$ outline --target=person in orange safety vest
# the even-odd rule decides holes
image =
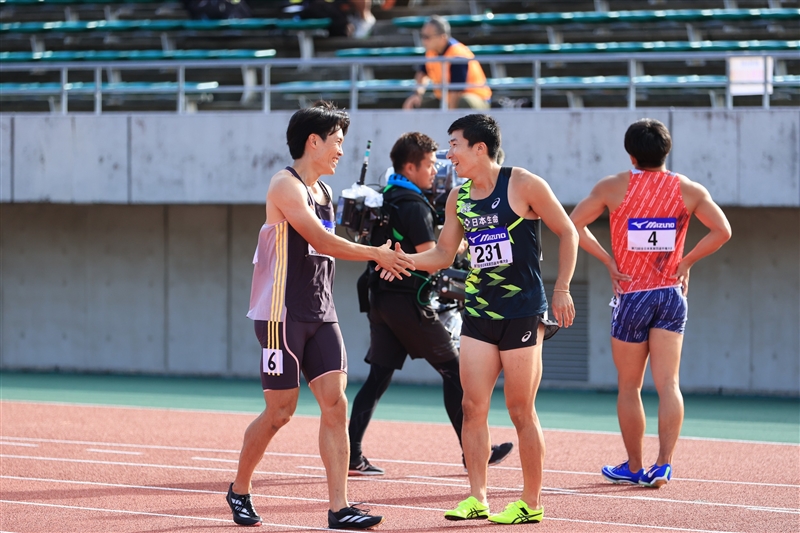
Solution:
[[[491,90],[486,84],[486,77],[481,66],[467,46],[450,37],[450,24],[442,17],[434,15],[429,18],[422,27],[420,35],[426,50],[426,58],[431,59],[441,57],[468,58],[473,60],[466,62],[449,63],[430,60],[420,67],[415,76],[417,87],[415,93],[408,97],[403,104],[403,109],[412,109],[422,107],[428,108],[441,106],[442,91],[438,88],[433,91],[434,97],[426,95],[427,85],[439,85],[446,81],[448,83],[468,83],[470,87],[458,89],[448,89],[447,100],[447,108],[461,108],[486,109],[490,108]]]

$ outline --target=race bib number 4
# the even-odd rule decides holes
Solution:
[[[332,234],[335,233],[335,224],[333,221],[325,220],[321,220],[322,225],[327,232]],[[309,242],[308,247],[308,255],[312,256],[325,257],[331,259],[334,257],[328,255],[319,253]]]
[[[283,355],[282,350],[266,348],[262,350],[262,357],[263,373],[270,375],[283,375]]]
[[[675,250],[676,233],[677,223],[676,218],[637,218],[639,219],[628,219],[628,250],[639,252],[670,252]]]
[[[491,267],[503,264],[509,264],[513,262],[513,258],[511,244],[507,228],[492,228],[467,234],[469,245],[471,266],[475,269],[479,269]]]

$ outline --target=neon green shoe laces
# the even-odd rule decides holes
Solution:
[[[541,522],[544,514],[544,507],[534,510],[530,509],[524,501],[521,500],[508,504],[503,512],[488,517],[488,521],[501,524],[514,524],[534,522]]]
[[[446,519],[451,520],[485,519],[489,516],[489,507],[478,500],[474,497],[471,496],[463,501],[461,501],[455,509],[450,511],[446,511],[444,515]]]

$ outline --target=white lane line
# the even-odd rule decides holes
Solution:
[[[773,512],[793,514],[800,514],[800,509],[771,507],[740,504],[733,504],[712,502],[636,496],[625,496],[613,494],[599,494],[577,491],[571,491],[555,488],[548,489],[543,486],[543,491],[547,490],[569,496],[602,498],[651,502],[672,503],[683,505],[694,505],[716,507],[726,507],[756,511]],[[374,476],[359,476],[348,478],[352,481],[379,483],[400,483],[460,487],[465,486],[451,483],[432,483],[384,479],[378,479]],[[519,487],[491,487],[487,489],[501,491],[520,491]]]
[[[207,517],[176,515],[117,509],[94,508],[90,507],[62,505],[33,502],[27,502],[4,500],[0,500],[0,503],[34,506],[85,511],[125,514],[145,516],[212,522],[220,522],[230,524],[233,520]],[[317,528],[309,526],[299,526],[293,525],[262,522],[262,526],[297,529],[300,530],[309,530],[330,531],[326,528]]]
[[[101,453],[118,454],[129,455],[142,456],[143,452],[130,451],[118,450],[109,450],[93,448],[87,448],[86,451],[96,453]]]
[[[149,445],[126,443],[117,443],[52,439],[4,436],[0,439],[12,439],[16,441],[46,442],[48,443],[86,445],[116,447],[124,447],[160,450],[239,454],[240,450],[172,446],[160,445]],[[787,484],[707,479],[685,478],[673,477],[673,479],[689,482],[706,483],[722,483],[727,484],[794,488],[800,488],[800,484]],[[457,463],[414,461],[393,459],[375,458],[374,462],[422,465],[427,466],[443,466],[463,468],[463,464]],[[319,454],[310,454],[275,452],[268,452],[264,455],[282,457],[319,458]],[[573,475],[600,476],[599,472],[567,471],[562,470],[544,469],[544,473],[553,473]],[[521,471],[521,467],[492,466],[491,469]],[[238,462],[237,459],[230,462]]]
[[[20,442],[14,442],[12,441],[10,442],[0,438],[0,445],[9,446],[28,447],[32,447],[34,448],[39,446],[36,444]]]
[[[11,479],[25,481],[29,481],[97,486],[150,490],[173,492],[180,492],[219,495],[225,495],[227,492],[196,489],[188,489],[158,486],[136,485],[121,484],[72,480],[61,480],[42,478],[34,478],[0,475],[0,479]],[[329,500],[325,499],[301,497],[297,496],[288,496],[261,494],[253,492],[251,496],[260,498],[297,501],[323,503],[327,504]],[[376,503],[369,503],[370,505],[391,508],[430,511],[443,512],[447,509],[430,508],[426,507],[392,504]]]
[[[296,467],[300,469],[317,470],[325,470],[325,467],[311,466],[307,466],[301,465]]]
[[[701,529],[683,528],[672,526],[662,526],[638,524],[628,524],[612,522],[583,520],[577,519],[570,519],[547,516],[546,520],[562,521],[569,522],[601,525],[634,527],[648,529],[675,531],[698,533],[737,533],[733,532],[720,530],[709,530]]]
[[[139,463],[108,461],[100,461],[84,459],[75,459],[33,456],[27,456],[4,454],[0,454],[1,458],[11,458],[29,460],[63,462],[89,464],[119,466],[153,468],[201,471],[236,472],[236,469],[230,469],[174,465]],[[325,478],[325,476],[306,474],[279,472],[256,471],[255,473],[267,475],[298,477]]]
[[[114,487],[144,489],[175,492],[174,491],[194,493],[221,495],[226,493],[219,491],[213,491],[197,489],[189,489],[166,487],[115,484],[109,483],[68,480],[59,480],[40,478],[30,478],[0,475],[0,478],[66,484],[71,484]],[[680,528],[672,526],[662,526],[586,520],[554,517],[548,515],[547,520],[561,521],[578,523],[630,527],[663,530],[682,531],[694,533],[738,533],[719,530],[711,530],[687,528]],[[439,513],[448,509],[396,505],[371,502],[364,502],[364,504],[379,507],[432,511]],[[305,501],[312,501],[326,504],[328,500],[307,498],[269,495],[262,495],[253,493],[253,497],[261,497],[275,499]],[[298,526],[285,526],[289,528]]]
[[[799,484],[785,484],[758,482],[736,481],[726,480],[704,479],[690,478],[674,477],[671,479],[686,482],[724,484],[777,487],[792,488],[800,488]],[[594,472],[569,471],[545,469],[543,471],[547,473],[551,473],[573,475],[580,475],[601,477],[600,471]],[[517,470],[521,472],[521,468],[515,467],[505,467],[497,466],[492,468]]]
[[[624,496],[613,494],[599,494],[576,491],[568,494],[574,496],[668,503],[674,503],[684,505],[694,505],[716,507],[725,507],[758,511],[794,514],[800,514],[800,509],[748,505],[686,500],[680,500],[639,496]],[[90,460],[4,454],[0,454],[0,458],[11,458],[27,460],[75,463],[119,466],[203,471],[236,472],[232,469],[171,465]],[[463,488],[464,484],[444,483],[433,483],[421,481],[417,481],[386,479],[376,479],[376,476],[357,476],[348,479],[357,482],[364,482],[413,485],[448,486]],[[283,472],[269,472],[257,471],[256,474],[296,477],[324,478],[326,476]],[[519,491],[519,487],[487,487],[492,490],[505,491]]]
[[[200,461],[212,462],[216,462],[231,463],[238,464],[238,459],[227,459],[219,458],[203,457],[195,456],[190,458],[193,460]]]
[[[242,415],[251,416],[258,415],[259,411],[242,411],[220,410],[177,408],[147,407],[123,405],[115,405],[75,402],[32,401],[28,400],[17,400],[1,399],[1,403],[41,405],[54,405],[70,407],[87,407],[107,409],[124,409],[128,410],[197,413],[201,413],[217,415]],[[763,441],[739,439],[730,439],[707,437],[699,437],[681,436],[682,439],[728,443],[762,444],[767,445],[800,447],[800,443],[792,443],[769,441]],[[553,428],[543,428],[544,433],[551,432],[574,433],[582,434],[620,435],[619,431],[584,430]],[[445,422],[431,422],[388,420],[379,420],[382,422],[394,424],[415,424],[439,426],[451,426]],[[293,418],[313,419],[318,421],[319,415],[302,415],[294,414]],[[646,433],[645,438],[658,439],[658,435]],[[491,426],[503,429],[514,429],[510,426]]]

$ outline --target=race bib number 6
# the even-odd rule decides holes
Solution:
[[[511,244],[507,228],[502,227],[488,229],[467,234],[469,245],[471,268],[478,269],[486,268],[503,264],[509,264],[513,262],[513,258]]]
[[[264,348],[262,351],[262,357],[263,373],[270,375],[283,375],[283,354],[281,349],[274,349]]]
[[[677,223],[676,218],[637,218],[639,219],[628,219],[628,250],[639,252],[670,252],[675,250],[676,233]]]

